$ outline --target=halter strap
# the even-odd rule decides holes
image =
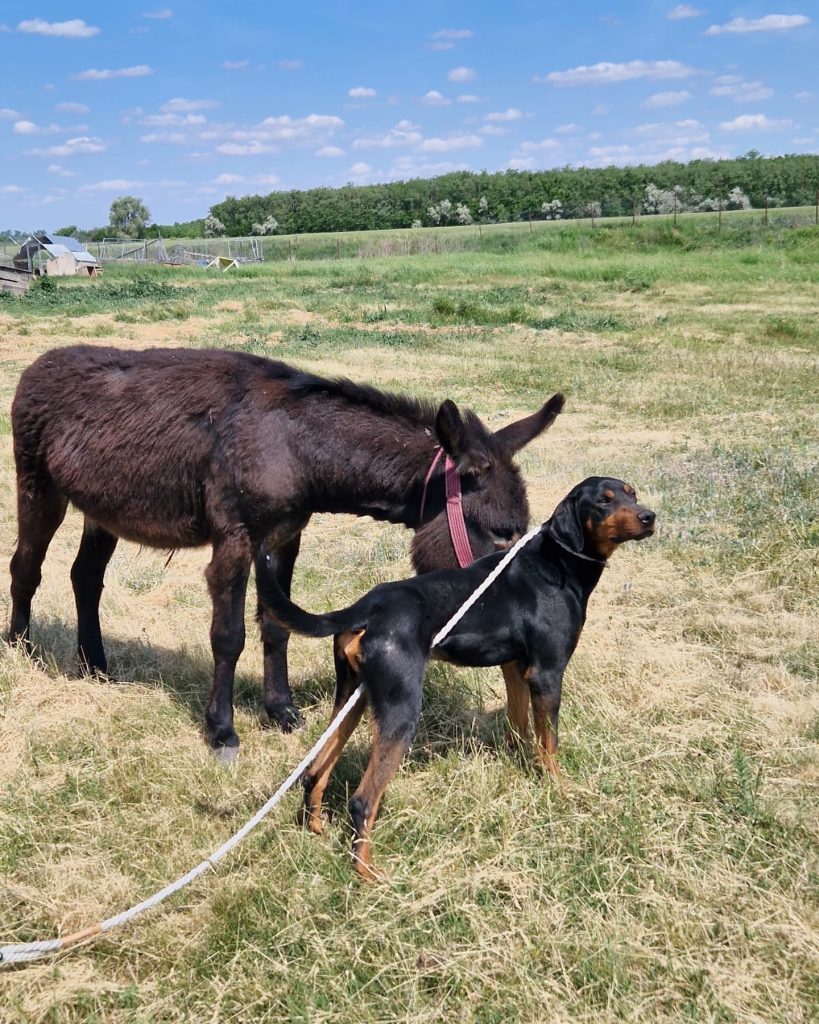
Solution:
[[[455,464],[447,454],[445,460],[445,478],[446,512],[449,531],[459,566],[463,568],[472,563],[474,559],[467,532],[463,510],[460,479]],[[426,475],[419,513],[419,525],[423,520],[427,491],[429,483],[439,462],[445,453],[443,448],[439,448]]]

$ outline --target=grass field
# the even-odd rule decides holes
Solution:
[[[89,946],[28,967],[0,970],[0,1023],[15,1022],[466,1022],[661,1021],[805,1024],[819,1019],[819,691],[817,687],[817,341],[819,318],[819,235],[815,229],[751,224],[732,233],[656,225],[535,233],[492,251],[274,263],[219,275],[193,270],[108,270],[98,281],[61,280],[0,303],[0,544],[5,565],[16,542],[9,406],[21,370],[46,348],[87,339],[98,344],[232,347],[475,408],[495,427],[533,409],[558,387],[567,393],[567,412],[521,456],[535,520],[545,519],[569,487],[591,472],[623,476],[658,513],[658,536],[617,553],[598,590],[563,692],[561,789],[537,774],[530,755],[505,748],[501,673],[433,667],[428,674],[421,728],[411,754],[386,794],[374,851],[389,880],[369,888],[352,878],[345,802],[367,759],[369,736],[362,726],[348,747],[328,794],[334,818],[322,840],[296,826],[296,793],[218,869],[133,925]],[[235,698],[243,753],[235,772],[216,764],[199,729],[210,670],[204,550],[165,555],[121,543],[109,568],[101,613],[115,685],[75,678],[75,617],[68,573],[79,541],[80,517],[70,512],[49,553],[35,607],[36,659],[4,648],[0,660],[0,944],[72,932],[137,902],[202,859],[259,807],[326,724],[332,692],[331,648],[324,642],[294,639],[290,664],[307,729],[288,737],[264,728],[260,694],[261,652],[251,620]],[[408,532],[361,519],[316,516],[306,534],[293,592],[310,609],[341,606],[374,583],[408,574]],[[7,575],[0,592],[8,622]]]

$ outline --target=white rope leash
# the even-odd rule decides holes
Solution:
[[[435,636],[432,642],[432,647],[438,646],[469,610],[492,584],[523,547],[541,531],[541,526],[537,526],[521,537],[480,585],[461,606]]]
[[[211,854],[185,874],[136,905],[118,914],[83,930],[58,939],[4,945],[0,946],[0,964],[32,961],[90,939],[127,923],[188,885],[210,868],[212,868],[249,834],[269,813],[298,780],[342,723],[364,692],[364,685],[360,683],[313,746],[276,791],[251,819]],[[472,606],[492,584],[524,545],[540,532],[539,526],[530,531],[512,547],[494,569],[433,638],[432,647],[439,645]]]

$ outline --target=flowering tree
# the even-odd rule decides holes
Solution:
[[[275,217],[271,214],[262,223],[256,222],[252,223],[251,233],[255,235],[271,235],[275,233],[278,228],[278,222]]]

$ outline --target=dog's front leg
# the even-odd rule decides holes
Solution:
[[[506,687],[507,699],[507,710],[510,728],[507,734],[507,742],[513,746],[526,741],[529,733],[529,715],[530,691],[522,672],[517,662],[511,661],[506,663],[501,666]]]
[[[562,673],[553,669],[547,670],[531,667],[525,675],[531,697],[536,745],[541,764],[554,780],[559,780],[560,775],[556,758],[558,745],[558,722],[561,698],[562,680]]]

